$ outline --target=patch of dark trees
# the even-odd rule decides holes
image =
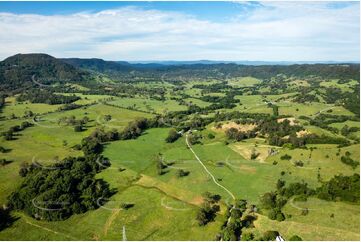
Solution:
[[[43,103],[51,105],[58,104],[68,104],[76,101],[80,99],[80,97],[73,94],[74,95],[64,95],[56,94],[48,90],[42,89],[31,89],[33,90],[26,91],[21,94],[17,97],[17,101],[20,102],[29,101],[32,103]]]
[[[220,209],[220,207],[218,204],[221,198],[220,195],[214,194],[212,194],[208,192],[204,193],[206,194],[203,194],[204,201],[197,213],[196,220],[197,218],[198,223],[200,226],[204,226],[208,223],[215,220],[216,214]]]
[[[285,181],[278,179],[276,187],[276,191],[268,192],[263,195],[260,200],[261,207],[267,211],[267,215],[270,219],[275,220],[282,221],[286,219],[285,215],[282,211],[283,206],[288,202],[291,197],[299,201],[307,201],[308,197],[316,197],[320,199],[331,201],[342,201],[359,204],[360,198],[360,177],[358,173],[351,176],[337,175],[328,181],[322,182],[321,186],[315,189],[309,188],[307,183],[301,182],[290,183],[287,187]],[[307,215],[307,211],[303,211],[303,215]]]
[[[347,165],[352,167],[354,170],[359,164],[359,162],[355,160],[354,160],[350,157],[351,155],[352,154],[348,151],[346,151],[345,154],[345,156],[341,156],[341,162]]]
[[[16,125],[9,128],[8,130],[1,133],[1,136],[3,136],[5,140],[10,141],[15,139],[15,136],[19,135],[18,132],[22,131],[29,127],[32,127],[33,125],[33,124],[27,121],[24,121],[20,124],[22,125]]]
[[[103,180],[95,178],[96,173],[100,172],[104,167],[100,165],[97,161],[99,157],[95,155],[87,155],[84,157],[69,157],[51,166],[45,168],[35,163],[22,167],[23,171],[24,179],[21,185],[9,197],[9,207],[16,210],[20,210],[37,219],[49,221],[68,219],[72,214],[80,214],[99,207],[99,199],[107,198],[111,196],[114,191],[111,191],[108,184]]]
[[[323,96],[324,100],[328,103],[339,103],[347,109],[352,112],[357,116],[359,117],[360,115],[360,85],[358,84],[355,89],[351,92],[343,92],[338,88],[326,88],[325,94]]]
[[[39,87],[39,85],[33,82],[32,77],[36,78],[36,81],[44,85],[49,85],[57,83],[65,83],[72,82],[76,83],[82,82],[90,77],[90,74],[76,68],[71,65],[67,64],[60,60],[45,54],[17,54],[6,59],[0,62],[0,90],[4,90],[7,94],[12,95],[23,91],[33,87]]]
[[[168,143],[172,143],[176,141],[176,139],[177,141],[180,136],[181,138],[181,134],[174,129],[170,129],[168,135],[165,140]]]

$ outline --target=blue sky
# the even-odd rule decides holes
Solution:
[[[110,60],[197,60],[201,59],[220,60],[299,61],[359,61],[359,36],[360,32],[359,19],[359,2],[270,2],[265,2],[0,2],[0,59],[18,53],[43,52],[59,57],[95,57]]]

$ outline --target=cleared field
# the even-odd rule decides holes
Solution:
[[[232,86],[236,87],[240,87],[253,86],[253,85],[261,83],[261,80],[258,79],[253,77],[242,77],[240,78],[234,78],[228,79],[228,83]]]
[[[62,105],[51,105],[39,103],[21,102],[22,103],[17,102],[15,97],[9,97],[5,99],[5,105],[3,109],[2,110],[1,116],[3,116],[7,118],[10,118],[13,114],[17,117],[23,117],[26,111],[31,111],[34,113],[42,114],[55,111]]]
[[[44,115],[36,121],[32,119],[27,120],[35,125],[20,132],[19,135],[15,136],[16,140],[6,141],[0,138],[0,145],[11,151],[1,154],[2,157],[13,162],[0,168],[0,176],[7,181],[13,182],[0,182],[0,203],[4,203],[6,198],[17,185],[21,179],[18,173],[20,164],[25,161],[31,163],[33,159],[38,161],[42,164],[47,164],[69,156],[80,156],[83,152],[72,149],[72,146],[80,143],[82,138],[87,136],[97,127],[103,127],[107,129],[111,129],[115,128],[120,130],[129,122],[138,117],[152,117],[148,114],[99,104],[83,109],[79,109],[61,112],[56,112]],[[62,117],[68,117],[74,115],[78,120],[86,116],[91,120],[86,126],[86,130],[82,132],[75,132],[73,126],[65,126],[57,122]],[[12,120],[1,121],[1,129],[5,130],[11,126],[22,123],[20,122],[24,120],[16,120],[16,124]],[[108,122],[103,121],[103,116],[107,114],[112,114],[112,120]]]
[[[111,101],[108,103],[116,105],[121,107],[134,109],[148,112],[163,113],[167,112],[168,111],[178,111],[185,110],[188,108],[185,106],[179,105],[177,101],[173,100],[171,100],[161,101],[152,99],[136,98],[120,98],[113,101]]]
[[[360,173],[358,165],[355,169],[341,162],[341,157],[349,153],[353,160],[360,161],[360,145],[354,143],[360,132],[355,132],[348,136],[353,145],[341,148],[333,144],[319,144],[293,149],[268,145],[267,134],[238,142],[226,138],[225,131],[232,127],[242,131],[252,130],[256,125],[239,125],[232,121],[215,121],[200,129],[198,124],[188,127],[192,117],[198,115],[203,118],[214,118],[217,112],[229,112],[233,111],[274,114],[270,104],[278,105],[280,115],[290,116],[290,120],[300,122],[309,133],[338,137],[344,136],[312,125],[305,119],[298,119],[302,115],[313,118],[322,113],[353,116],[355,115],[343,107],[321,102],[297,103],[292,102],[300,87],[309,87],[312,80],[292,78],[283,80],[287,87],[277,90],[272,86],[258,86],[262,81],[253,77],[231,78],[226,81],[243,94],[234,97],[240,101],[234,109],[206,110],[211,103],[200,100],[200,96],[225,96],[228,90],[217,90],[211,93],[202,85],[220,84],[220,80],[183,80],[178,84],[159,81],[143,81],[143,77],[139,77],[133,86],[144,89],[163,88],[165,101],[156,100],[146,91],[132,97],[122,98],[118,96],[74,94],[82,98],[74,103],[88,106],[66,111],[58,111],[59,105],[17,103],[14,96],[7,99],[1,114],[0,127],[2,132],[26,120],[35,125],[21,131],[10,141],[0,138],[0,145],[9,150],[0,156],[13,162],[0,167],[0,205],[5,204],[8,196],[23,181],[18,172],[22,162],[38,161],[45,166],[68,156],[83,156],[82,152],[72,148],[97,128],[122,130],[128,123],[139,117],[149,118],[172,111],[184,111],[189,108],[170,98],[178,98],[203,108],[202,112],[191,113],[184,129],[201,135],[200,142],[191,146],[199,161],[186,144],[185,134],[172,143],[165,142],[171,127],[147,129],[135,139],[106,142],[102,154],[110,160],[111,166],[97,174],[95,178],[104,179],[116,193],[98,209],[73,216],[64,221],[48,222],[33,219],[20,212],[12,212],[17,219],[12,226],[0,231],[0,240],[124,240],[123,226],[128,240],[214,240],[224,221],[226,206],[233,202],[230,194],[216,184],[212,177],[239,199],[243,199],[259,208],[261,195],[276,189],[277,180],[282,179],[288,183],[305,181],[313,189],[338,174],[349,175]],[[340,202],[329,202],[311,197],[307,202],[295,202],[292,197],[282,209],[287,219],[282,222],[271,220],[259,212],[254,228],[244,229],[259,235],[268,230],[278,230],[286,240],[296,234],[307,240],[359,240],[359,206]],[[203,201],[204,191],[221,195],[220,209],[215,220],[204,226],[199,226],[196,219],[197,213]],[[88,121],[83,132],[75,132],[74,127],[60,122],[62,118],[72,116],[79,120],[87,116]],[[346,91],[354,90],[355,81],[339,85],[336,80],[321,81],[321,87],[336,87]],[[359,122],[349,121],[328,125],[340,130],[346,125],[360,128]],[[27,110],[37,114],[35,118],[22,118]],[[284,93],[277,95],[245,95],[255,93]],[[302,208],[309,208],[309,214],[301,215]],[[74,85],[80,92],[88,88],[78,85]],[[274,85],[281,76],[270,78]],[[121,208],[123,204],[134,204],[128,209]],[[184,176],[178,175],[181,169],[189,173]],[[110,78],[98,78],[105,82],[113,82]],[[165,166],[159,174],[159,161]],[[215,128],[218,123],[223,123],[223,128]],[[110,115],[111,119],[106,121],[105,115]],[[20,118],[9,119],[13,114]],[[69,93],[60,93],[64,95],[74,95]],[[291,158],[284,158],[286,154]]]
[[[337,80],[328,80],[326,81],[322,81],[320,84],[320,86],[325,87],[329,87],[338,88],[345,92],[351,92],[355,89],[353,88],[359,83],[355,80],[353,80],[349,82],[341,84],[337,82],[339,81]]]

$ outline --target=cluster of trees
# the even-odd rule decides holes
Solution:
[[[80,126],[81,128],[85,125],[90,121],[88,117],[86,116],[85,116],[81,119],[77,120],[75,116],[73,115],[72,115],[68,117],[66,116],[62,117],[58,119],[58,123],[59,125],[61,124],[69,126]]]
[[[236,200],[233,206],[229,205],[226,212],[226,219],[221,228],[221,239],[225,241],[237,241],[241,239],[244,240],[250,237],[254,238],[252,233],[252,235],[242,234],[242,228],[246,228],[251,226],[256,217],[250,214],[243,216],[247,208],[247,200]]]
[[[357,116],[352,116],[352,117],[344,115],[335,115],[320,113],[313,119],[310,118],[305,116],[300,116],[301,120],[302,119],[308,120],[310,124],[330,131],[335,133],[339,133],[339,130],[336,128],[328,126],[329,125],[333,123],[342,123],[348,120],[355,121],[359,121],[359,117]],[[354,127],[350,128],[349,128],[346,124],[342,130],[341,128],[341,134],[345,136],[347,136],[349,133],[357,131],[359,129]]]
[[[204,197],[204,201],[202,205],[199,209],[196,216],[197,221],[200,226],[204,226],[208,223],[215,220],[216,214],[220,209],[218,203],[221,198],[219,195],[213,194],[207,192],[202,196]]]
[[[285,220],[285,216],[282,211],[283,206],[287,203],[288,199],[294,196],[303,197],[301,198],[306,198],[311,195],[315,194],[314,190],[309,188],[307,183],[302,182],[302,183],[291,183],[287,187],[285,181],[279,179],[276,184],[277,190],[274,192],[268,192],[263,195],[260,200],[262,208],[268,211],[267,215],[270,219],[274,220],[281,221]]]
[[[274,118],[270,118],[272,119],[267,119],[259,120],[258,123],[258,131],[262,134],[267,134],[270,136],[284,137],[285,136],[303,130],[302,126],[296,125],[291,125],[289,120],[285,119],[281,122]]]
[[[89,136],[84,138],[81,143],[80,147],[83,151],[85,155],[95,154],[99,154],[102,152],[103,148],[103,143],[105,142],[114,141],[119,139],[119,132],[115,129],[109,130],[111,131],[106,131],[102,128],[98,128],[92,132]]]
[[[207,102],[211,102],[212,103],[210,106],[202,108],[204,109],[202,110],[208,110],[208,111],[225,108],[227,109],[231,109],[235,107],[236,106],[235,103],[239,103],[239,100],[238,100],[234,98],[235,94],[230,92],[223,96],[202,96],[200,99]]]
[[[88,210],[96,209],[98,206],[97,199],[110,197],[112,193],[107,183],[100,179],[96,179],[95,176],[102,168],[97,162],[98,156],[94,155],[86,155],[88,156],[75,158],[69,157],[55,164],[49,169],[45,169],[35,164],[32,164],[26,167],[27,171],[24,179],[21,185],[9,197],[9,206],[14,209],[18,210],[22,210],[34,218],[48,221],[59,220],[63,220],[69,217],[73,214],[78,214],[83,213]]]
[[[90,75],[82,71],[51,56],[44,54],[17,54],[6,59],[0,62],[0,90],[4,90],[9,94],[12,92],[17,93],[38,85],[33,82],[31,78],[35,78],[41,84],[49,85],[57,83],[71,82],[82,82]]]
[[[239,141],[246,139],[252,138],[256,137],[256,132],[255,130],[245,131],[238,130],[237,128],[232,127],[226,131],[226,135],[228,139]]]
[[[335,137],[327,136],[323,134],[320,136],[319,136],[315,134],[311,134],[304,136],[305,143],[310,144],[338,144],[340,148],[341,147],[342,147],[350,145],[350,141],[344,138],[340,137]]]
[[[346,137],[350,134],[350,133],[359,131],[360,129],[357,127],[349,127],[348,125],[344,125],[341,130],[341,134]]]
[[[30,102],[35,103],[43,103],[51,105],[58,104],[68,104],[76,101],[80,99],[81,98],[75,95],[69,95],[65,96],[65,95],[56,94],[48,90],[42,89],[37,89],[35,88],[28,91],[23,92],[22,94],[17,97],[17,101],[21,102],[29,100]]]
[[[327,182],[323,183],[322,186],[316,189],[318,198],[331,201],[339,201],[337,200],[344,201],[354,203],[360,203],[360,174],[354,174],[351,176],[337,175],[331,179]]]
[[[24,121],[20,124],[22,125],[16,125],[9,128],[8,130],[1,133],[1,136],[3,136],[5,140],[13,140],[16,132],[18,132],[22,131],[27,128],[33,126],[33,124],[27,121]]]
[[[199,140],[202,139],[202,135],[198,133],[194,133],[194,132],[188,135],[188,142],[192,145],[194,145],[202,142]]]
[[[227,82],[222,81],[221,83],[214,83],[209,85],[199,84],[193,85],[192,88],[195,88],[202,89],[202,93],[216,93],[222,91],[220,90],[228,89],[232,89],[232,86],[228,85]]]
[[[123,140],[130,139],[134,139],[141,135],[142,131],[146,129],[153,126],[149,121],[148,119],[144,118],[139,118],[129,123],[119,135],[120,139],[125,139]]]
[[[323,96],[324,100],[328,103],[332,103],[339,104],[343,106],[347,109],[354,113],[355,115],[359,117],[360,115],[360,97],[359,92],[360,94],[360,88],[359,83],[352,92],[343,92],[338,88],[326,88],[325,93]]]
[[[351,158],[350,155],[351,155],[350,152],[347,151],[345,154],[345,156],[341,156],[341,162],[352,167],[354,170],[359,164],[360,163],[356,161]]]
[[[58,108],[58,111],[64,111],[77,109],[83,106],[78,104],[72,103],[68,103]]]
[[[300,93],[296,95],[294,99],[291,101],[299,103],[312,102],[318,102],[320,101],[318,97],[315,95],[310,93],[300,92]]]
[[[177,141],[180,136],[181,138],[181,134],[174,129],[170,129],[168,135],[165,140],[168,143],[172,143],[176,141],[176,139]]]
[[[268,210],[268,218],[275,220],[282,221],[286,218],[282,212],[282,208],[290,198],[296,196],[296,199],[300,201],[306,201],[309,196],[316,196],[321,199],[332,201],[345,201],[353,203],[359,203],[360,199],[360,174],[355,174],[351,176],[336,175],[328,181],[323,182],[321,186],[315,189],[309,188],[307,183],[304,182],[300,183],[299,182],[291,183],[287,186],[285,181],[279,179],[276,186],[278,190],[266,193],[260,198],[261,208]]]

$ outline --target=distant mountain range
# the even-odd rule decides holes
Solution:
[[[186,65],[203,64],[207,65],[212,64],[228,64],[249,65],[257,66],[262,65],[284,65],[305,64],[341,64],[346,63],[359,64],[359,62],[355,61],[300,61],[221,61],[206,60],[184,61],[175,61],[171,60],[167,61],[154,61],[150,60],[152,61],[128,61],[128,63],[132,64],[165,65]]]
[[[360,68],[359,64],[331,62],[323,64],[313,64],[308,61],[307,65],[299,63],[297,65],[290,62],[259,62],[244,61],[246,62],[230,62],[202,60],[198,61],[186,61],[144,62],[107,61],[95,58],[86,59],[78,58],[65,58],[59,59],[46,54],[18,54],[7,58],[0,62],[0,91],[12,91],[16,92],[21,89],[25,89],[36,86],[34,82],[34,78],[44,84],[90,82],[96,80],[97,75],[104,75],[115,81],[133,81],[138,79],[147,80],[162,80],[165,78],[172,81],[178,80],[180,76],[183,78],[193,78],[198,77],[222,79],[229,77],[251,76],[262,79],[281,74],[288,76],[297,76],[301,78],[311,75],[316,75],[324,78],[333,79],[343,78],[359,80],[359,72]]]

